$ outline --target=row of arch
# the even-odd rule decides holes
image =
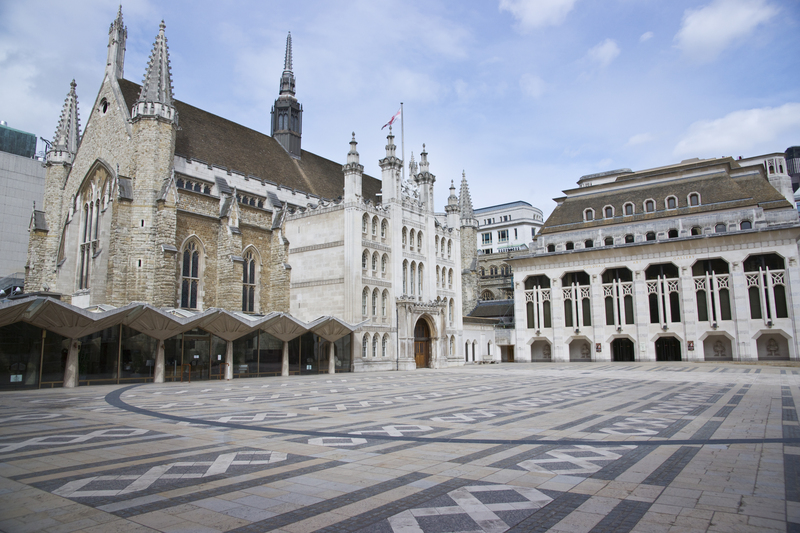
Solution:
[[[488,275],[486,268],[482,266],[479,269],[480,274],[482,277],[491,276],[509,276],[513,274],[512,268],[508,265],[504,263],[497,265],[490,265],[488,268]]]
[[[601,246],[613,246],[616,240],[616,244],[628,244],[636,242],[636,235],[631,233],[620,237],[607,236],[601,240],[588,239],[583,242],[583,248],[594,248],[596,242]],[[725,233],[731,230],[730,225],[725,223],[719,223],[711,227],[707,227],[705,232],[703,227],[699,226],[693,226],[688,232],[690,236],[699,236],[705,233]],[[744,219],[735,225],[734,230],[744,231],[753,229],[753,225],[752,221],[748,219]],[[644,241],[654,241],[658,240],[658,234],[652,230],[644,234]],[[679,230],[676,228],[671,228],[666,233],[667,239],[679,238]],[[564,250],[568,251],[576,249],[576,242],[567,240],[564,244]],[[552,243],[547,245],[547,252],[552,253],[557,251],[557,245]]]
[[[452,268],[441,267],[437,266],[436,269],[436,284],[437,288],[453,290],[453,286],[454,272]]]
[[[362,294],[362,315],[365,317],[373,316],[373,319],[379,318],[387,318],[390,314],[390,298],[388,290],[385,289],[381,292],[377,287],[372,290],[368,287],[364,287]]]
[[[377,333],[371,334],[367,331],[362,338],[362,359],[369,359],[385,358],[390,356],[389,347],[390,337],[388,333]],[[445,344],[450,355],[455,357],[455,336],[450,336],[444,335]],[[473,361],[474,359],[474,347],[473,349]]]
[[[699,192],[691,192],[686,197],[685,205],[681,205],[677,196],[673,195],[667,196],[663,202],[664,210],[672,210],[681,207],[695,207],[701,205],[701,198]],[[657,203],[655,199],[650,198],[643,201],[640,212],[649,213],[657,212]],[[630,216],[637,214],[636,205],[632,202],[625,202],[622,207],[622,216]],[[601,214],[603,219],[610,219],[615,217],[615,208],[611,203],[602,208]],[[591,221],[600,218],[593,208],[586,208],[583,213],[584,221]]]
[[[384,218],[379,218],[378,216],[374,216],[370,219],[369,214],[365,213],[362,218],[362,233],[366,235],[372,235],[372,237],[377,238],[380,232],[380,239],[386,239],[389,233],[389,229],[388,220]]]
[[[379,272],[382,274],[387,274],[389,267],[389,259],[388,254],[380,254],[374,251],[371,255],[369,250],[365,249],[362,254],[362,270],[367,271],[371,269],[374,275]]]

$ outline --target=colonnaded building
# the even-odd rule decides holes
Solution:
[[[269,136],[174,99],[165,26],[161,24],[141,86],[123,78],[126,32],[120,11],[110,28],[105,76],[81,135],[75,82],[71,85],[46,163],[47,171],[44,207],[32,213],[25,297],[0,303],[1,386],[50,386],[150,380],[207,379],[320,372],[407,369],[463,364],[462,253],[475,255],[476,229],[466,179],[462,177],[460,198],[452,182],[445,214],[434,214],[434,182],[424,145],[418,162],[409,163],[410,179],[404,180],[390,127],[379,180],[363,173],[354,134],[343,166],[301,148],[303,109],[296,97],[290,34],[278,94],[272,112]],[[467,302],[478,300],[473,260],[465,271]]]
[[[684,161],[676,165],[635,172],[626,169],[581,177],[578,188],[567,190],[541,230],[531,252],[507,259],[514,272],[516,361],[756,361],[799,359],[800,271],[798,264],[799,222],[784,153],[777,153],[746,159],[725,158]]]

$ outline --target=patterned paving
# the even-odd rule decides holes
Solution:
[[[42,390],[0,394],[0,532],[137,531],[444,532],[567,531],[571,532],[800,531],[800,427],[796,405],[800,398],[800,369],[763,365],[663,363],[651,364],[510,364],[400,373],[346,374],[206,382]]]

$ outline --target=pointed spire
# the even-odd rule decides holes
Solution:
[[[124,58],[126,47],[127,30],[123,23],[122,11],[122,7],[120,4],[116,20],[110,24],[106,72],[117,79],[123,78],[124,64]]]
[[[420,173],[425,173],[429,172],[429,163],[427,159],[427,154],[425,144],[423,144],[423,148],[420,154],[420,164],[419,162]]]
[[[76,91],[76,81],[73,79],[70,85],[70,90],[66,98],[61,115],[54,137],[51,150],[47,154],[47,158],[48,162],[61,162],[71,164],[77,151],[80,140],[80,129],[78,109],[78,103]]]
[[[145,74],[140,95],[131,114],[133,118],[145,116],[155,116],[177,122],[177,116],[173,104],[173,93],[170,64],[164,20],[162,20]]]
[[[413,150],[410,155],[409,168],[409,177],[413,178],[418,172],[418,168],[417,164],[414,159]]]
[[[466,220],[473,219],[474,215],[473,206],[464,170],[462,172],[462,179],[459,200],[459,204],[462,220]]]
[[[280,88],[280,96],[286,96],[295,97],[295,79],[292,70],[292,44],[291,33],[289,32],[287,37],[286,44],[284,70],[282,74]]]

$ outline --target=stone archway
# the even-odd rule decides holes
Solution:
[[[617,338],[612,341],[611,345],[612,357],[612,361],[617,362],[631,362],[635,361],[634,348],[634,344],[630,339],[624,338]]]
[[[656,361],[682,361],[681,352],[681,343],[678,338],[671,336],[666,336],[658,339],[655,343],[656,357]]]
[[[426,319],[421,317],[417,321],[414,328],[414,355],[416,368],[431,368],[431,329]]]

